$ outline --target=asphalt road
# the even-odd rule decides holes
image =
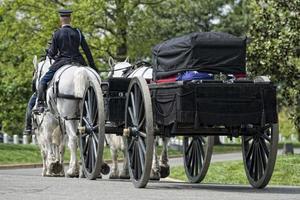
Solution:
[[[249,186],[234,185],[198,184],[190,184],[165,180],[157,182],[149,182],[145,189],[135,189],[130,181],[118,180],[108,180],[106,177],[92,181],[84,179],[57,178],[41,177],[41,168],[35,168],[33,169],[18,169],[0,170],[0,199],[3,200],[7,199],[11,200],[26,199],[34,200],[49,199],[53,200],[66,199],[78,200],[87,199],[124,199],[128,200],[143,199],[167,200],[186,199],[211,199],[215,200],[226,199],[234,200],[236,199],[251,200],[255,199],[272,200],[293,199],[300,200],[300,187],[276,186],[271,186],[261,190],[254,189]],[[241,153],[234,153],[230,154],[221,154],[213,156],[213,162],[227,160],[236,160],[241,159]],[[171,166],[182,164],[182,158],[178,159],[172,159],[170,162]]]

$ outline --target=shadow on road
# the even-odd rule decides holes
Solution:
[[[253,188],[249,185],[229,185],[207,184],[194,184],[178,182],[173,182],[162,181],[158,182],[152,182],[148,183],[146,189],[165,190],[207,190],[225,192],[229,192],[250,193],[259,193],[263,194],[267,193],[274,194],[300,194],[300,187],[286,186],[269,186],[263,189],[257,189]]]

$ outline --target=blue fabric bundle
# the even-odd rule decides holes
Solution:
[[[181,81],[198,80],[208,80],[213,79],[213,75],[208,73],[195,71],[187,71],[182,73],[181,73],[177,76],[176,81]]]

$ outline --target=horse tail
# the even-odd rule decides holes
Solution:
[[[89,80],[89,75],[87,71],[84,67],[77,68],[74,74],[74,81],[73,79],[74,85],[74,96],[77,97],[83,97],[86,86]]]

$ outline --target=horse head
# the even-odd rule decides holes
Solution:
[[[109,59],[109,65],[111,70],[110,71],[108,75],[110,77],[123,77],[128,70],[133,68],[132,64],[129,63],[129,59],[128,57],[122,62],[116,62],[111,56]]]

